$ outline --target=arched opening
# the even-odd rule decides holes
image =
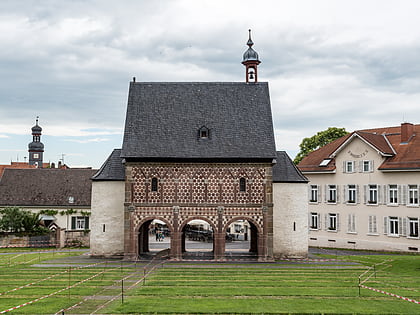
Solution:
[[[182,256],[184,259],[195,258],[207,258],[212,259],[214,256],[214,229],[212,225],[208,221],[200,219],[191,219],[186,222],[182,228],[181,242]]]
[[[171,227],[165,222],[159,219],[155,219],[151,218],[143,222],[140,226],[138,230],[138,256],[146,256],[153,255],[163,250],[171,248]]]
[[[237,218],[228,222],[225,227],[226,234],[225,251],[225,258],[233,257],[232,258],[240,256],[243,257],[256,257],[260,254],[259,251],[260,234],[259,229],[255,223],[251,220],[246,218]]]

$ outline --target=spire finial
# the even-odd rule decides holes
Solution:
[[[36,125],[38,125],[39,116],[36,116]]]
[[[250,48],[252,47],[254,43],[253,42],[251,38],[251,29],[249,29],[249,38],[247,44]]]

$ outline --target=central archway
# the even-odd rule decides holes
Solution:
[[[214,252],[215,246],[214,242],[215,228],[211,221],[205,218],[201,217],[193,217],[195,218],[190,218],[183,223],[180,228],[181,236],[181,243],[182,259],[202,259],[204,258],[209,259],[214,259]]]

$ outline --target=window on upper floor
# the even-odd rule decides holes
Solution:
[[[344,164],[344,172],[347,173],[354,173],[355,171],[355,162],[353,161],[345,161]]]
[[[387,204],[390,205],[398,205],[398,193],[399,189],[398,185],[397,185],[392,184],[387,186]]]
[[[320,202],[319,201],[319,186],[317,185],[310,185],[309,198],[309,202],[314,203]]]
[[[242,177],[241,179],[240,177],[239,186],[239,191],[241,192],[245,192],[246,190],[246,179]]]
[[[361,165],[360,169],[361,171],[366,173],[367,172],[373,172],[373,160],[363,160],[362,162],[361,160]]]
[[[335,185],[327,185],[327,195],[326,197],[327,203],[336,203],[337,201],[337,186]]]
[[[419,218],[408,218],[408,234],[407,236],[411,238],[419,238]]]
[[[419,204],[418,200],[419,190],[418,185],[408,185],[408,194],[407,205],[410,206],[418,206]]]
[[[157,192],[158,190],[158,179],[155,177],[153,177],[151,183],[151,191],[153,192]]]
[[[347,203],[351,204],[355,204],[357,201],[357,194],[358,186],[354,184],[350,184],[346,186],[346,195]]]
[[[365,200],[367,204],[373,205],[377,205],[378,203],[379,198],[378,197],[378,185],[374,184],[370,184],[366,186],[365,196]]]

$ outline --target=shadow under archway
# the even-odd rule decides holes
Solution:
[[[245,218],[242,218],[232,221],[226,225],[226,234],[225,251],[224,253],[225,259],[254,259],[263,254],[259,252],[259,242],[261,241],[259,238],[259,231],[257,226],[251,221]]]
[[[214,232],[213,228],[207,221],[199,219],[192,219],[187,222],[182,228],[181,233],[181,241],[182,259],[214,259]]]
[[[151,219],[144,221],[141,225],[138,230],[138,249],[137,253],[139,258],[150,258],[163,250],[171,248],[171,239],[170,237],[171,233],[169,228],[166,223],[158,219]]]

